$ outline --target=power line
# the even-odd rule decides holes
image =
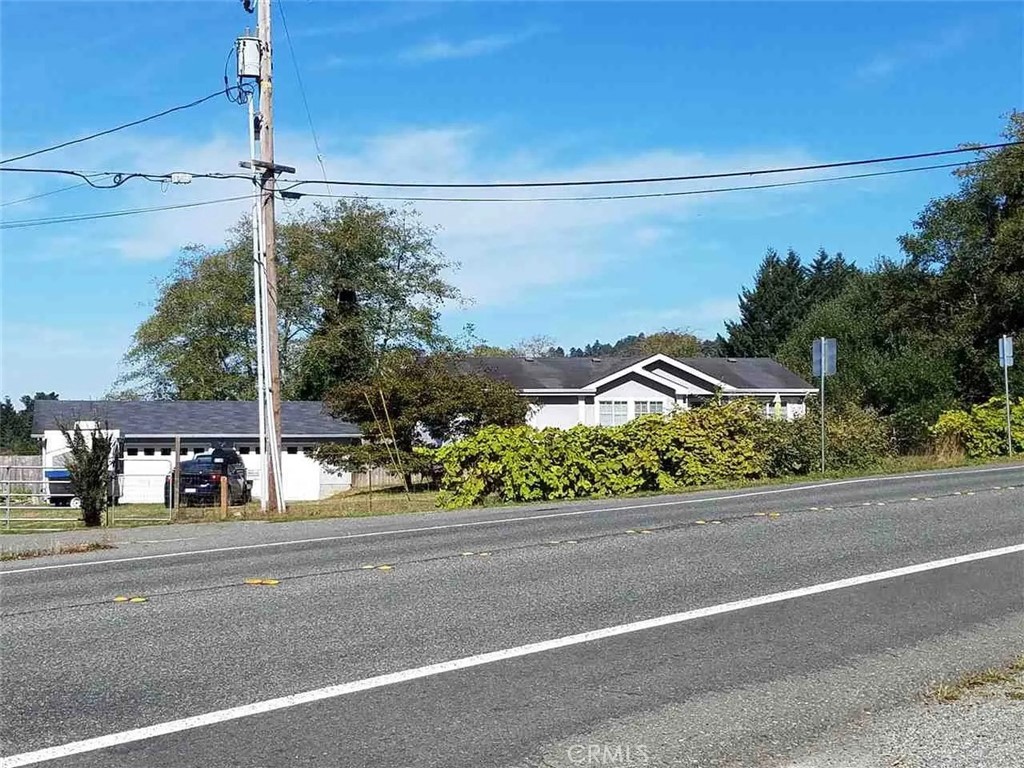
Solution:
[[[186,104],[178,105],[140,119],[119,125],[109,129],[16,156],[0,160],[0,165],[50,152],[107,135],[157,119],[164,116],[200,105],[218,96],[226,94],[235,88],[225,88]]]
[[[87,172],[69,169],[44,168],[0,167],[0,172],[66,175],[79,178],[92,187],[99,189],[107,189],[119,187],[128,181],[137,178],[159,183],[175,183],[175,175],[188,178],[178,183],[188,183],[194,179],[239,179],[252,180],[250,175],[231,173],[203,173],[175,172],[158,174],[142,172],[119,171]],[[110,177],[110,184],[97,184],[92,180],[99,177]]]
[[[0,207],[4,207],[34,200],[78,188],[87,186],[87,182],[81,182],[56,189],[6,202],[0,203]]]
[[[295,72],[300,93],[306,114],[317,158],[328,193],[331,193],[331,186],[327,178],[327,174],[320,146],[317,132],[314,125],[301,72],[285,14],[283,0],[279,0],[276,6],[281,19],[292,62]]]
[[[286,192],[300,186],[323,183],[341,186],[366,186],[392,188],[512,188],[557,187],[600,185],[621,185],[718,179],[802,172],[894,162],[917,158],[934,157],[1024,145],[1022,141],[983,145],[966,146],[954,149],[913,154],[810,165],[664,177],[577,181],[487,183],[402,183],[304,179],[291,182],[278,190]],[[45,168],[12,168],[0,167],[0,172],[12,172],[71,175],[82,179],[96,188],[113,188],[134,178],[163,183],[172,181],[173,172],[158,174],[128,171],[87,173],[69,169]],[[183,173],[180,174],[195,179],[241,179],[251,181],[251,175],[236,173]],[[375,197],[357,196],[369,199],[420,201],[439,200],[458,202],[492,201],[488,198],[457,198]],[[975,161],[965,161],[960,163],[919,167],[922,170],[968,165]],[[96,185],[91,179],[99,176],[111,176],[111,185]],[[574,199],[629,199],[629,196],[610,195],[578,198]],[[523,198],[518,201],[544,201],[567,200],[575,198]],[[493,198],[494,201],[515,201],[515,198]],[[658,195],[651,193],[634,197],[649,197]],[[674,195],[679,193],[662,193]]]
[[[456,203],[485,202],[504,203],[605,201],[665,197],[677,197],[778,188],[893,175],[932,170],[965,167],[982,161],[940,164],[815,179],[806,179],[787,182],[681,191],[595,196],[507,198],[497,197],[411,197],[389,196],[339,195],[316,193],[299,193],[303,197],[403,202],[451,202]],[[93,220],[194,207],[252,199],[247,195],[176,205],[132,209],[7,222],[0,225],[0,229],[14,229]]]
[[[931,170],[955,168],[971,165],[980,161],[965,162],[930,165],[907,168],[830,177],[763,184],[677,191],[627,194],[583,196],[539,197],[427,197],[392,196],[334,195],[318,193],[292,193],[305,197],[406,202],[448,202],[467,203],[472,202],[523,203],[603,201],[677,197],[778,188],[894,175]]]
[[[81,214],[35,219],[16,220],[0,224],[0,230],[18,229],[55,224],[80,222],[172,210],[185,209],[245,200],[252,201],[252,195],[239,196],[188,203],[111,211],[89,214]]]
[[[347,180],[330,180],[330,185],[347,186],[402,188],[439,188],[461,189],[484,188],[530,188],[641,184],[731,178],[821,170],[904,161],[1023,145],[1022,140],[992,144],[965,146],[953,149],[855,160],[796,166],[702,174],[657,177],[533,182],[441,183],[357,181]],[[302,185],[324,183],[318,180],[305,179],[295,181],[283,189],[288,190]]]

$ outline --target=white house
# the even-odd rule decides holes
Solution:
[[[258,454],[258,414],[255,401],[38,401],[34,407],[32,436],[41,439],[43,467],[61,467],[68,448],[58,425],[93,421],[115,436],[116,452],[114,457],[121,503],[163,503],[164,480],[175,464],[175,438],[180,438],[183,460],[214,447],[233,447],[240,455],[253,482],[253,495],[258,498],[262,491]],[[328,471],[311,457],[314,446],[323,442],[358,443],[361,435],[357,425],[330,417],[319,402],[286,401],[282,403],[282,468],[284,497],[287,501],[316,500],[351,487],[351,473]]]
[[[725,398],[752,398],[764,404],[766,416],[793,419],[805,415],[806,398],[818,391],[775,360],[764,358],[674,358],[657,354],[642,358],[513,358],[501,357],[471,358],[463,362],[464,367],[510,383],[536,404],[529,418],[532,426],[566,428],[578,425],[621,425],[643,414],[666,413],[675,408],[688,408],[719,395]]]

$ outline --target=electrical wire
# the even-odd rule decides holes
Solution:
[[[67,175],[79,178],[91,186],[98,189],[109,189],[118,187],[130,180],[138,178],[153,182],[162,183],[172,182],[175,173],[164,173],[158,174],[142,172],[110,171],[88,173],[81,171],[68,169],[44,168],[0,167],[0,172]],[[179,172],[191,179],[241,179],[252,180],[250,175],[232,173],[199,173]],[[110,184],[97,184],[92,180],[99,177],[110,177]]]
[[[278,187],[278,191],[286,192],[308,184],[332,184],[342,186],[366,186],[390,188],[423,188],[430,189],[459,188],[510,188],[561,187],[599,185],[627,185],[676,181],[708,180],[810,171],[885,163],[924,157],[934,157],[1022,145],[1024,142],[1014,141],[995,144],[969,146],[953,149],[907,155],[799,166],[666,177],[579,181],[452,184],[446,183],[404,183],[315,180],[306,179],[290,182],[286,186]],[[88,174],[77,170],[48,168],[16,168],[0,167],[0,172],[42,173],[71,175],[80,178],[96,188],[110,188],[119,186],[131,179],[138,178],[162,183],[171,181],[171,173],[154,174],[141,172],[111,171]],[[370,197],[366,199],[423,201],[438,200],[457,202],[492,201],[484,198],[429,198],[397,197]],[[238,173],[187,173],[191,178],[214,179],[252,179],[250,175]],[[575,199],[629,199],[628,195],[588,196]],[[974,160],[960,163],[921,167],[925,170],[971,164]],[[109,176],[112,183],[100,185],[92,182],[90,177]],[[573,198],[522,198],[517,201],[544,201],[567,200]],[[494,201],[514,201],[514,198],[493,198]],[[635,197],[650,197],[658,194],[648,193]],[[674,197],[679,193],[660,193]]]
[[[676,191],[627,194],[547,197],[431,197],[340,195],[327,195],[320,193],[291,193],[303,197],[403,202],[506,203],[573,202],[625,200],[635,199],[679,197],[788,187],[885,176],[932,170],[965,167],[982,161],[969,161],[965,162],[939,164],[847,175],[764,184]]]
[[[342,186],[401,188],[469,189],[498,188],[532,188],[643,184],[718,179],[822,170],[904,161],[1023,145],[1024,140],[991,144],[964,146],[952,149],[874,158],[796,166],[702,174],[657,177],[533,182],[445,183],[392,182],[332,180],[328,183]],[[291,182],[289,186],[281,188],[286,191],[302,185],[325,183],[314,179],[304,179]]]
[[[6,202],[0,203],[0,207],[5,207],[34,200],[78,188],[87,186],[86,182],[81,182],[56,189]]]
[[[189,203],[112,211],[89,214],[81,214],[37,219],[19,220],[0,223],[0,230],[18,229],[55,224],[89,221],[163,211],[185,209],[217,204],[247,200],[252,201],[252,194]]]
[[[982,161],[966,161],[968,162],[940,164],[815,179],[806,179],[787,182],[680,191],[598,196],[512,198],[492,197],[404,197],[324,194],[320,193],[296,193],[303,197],[381,201],[416,202],[454,202],[458,203],[481,202],[505,203],[602,201],[664,197],[679,197],[776,188],[886,176],[941,169],[965,167]],[[16,229],[54,224],[85,221],[238,201],[251,199],[251,195],[247,195],[185,204],[113,211],[98,213],[13,221],[0,224],[0,229]]]
[[[169,108],[143,118],[119,125],[109,129],[19,155],[0,160],[0,165],[50,152],[107,135],[154,120],[176,112],[196,107],[221,95],[226,94],[235,88],[226,87],[223,89],[188,103]]]
[[[236,53],[236,47],[233,45],[229,50],[225,60],[223,77],[224,87],[224,93],[230,102],[240,105],[245,105],[249,97],[254,93],[255,89],[251,83],[237,82],[235,86],[229,86],[229,80],[228,69],[232,54]],[[238,91],[233,95],[231,91]]]
[[[302,76],[285,13],[283,0],[279,0],[276,6],[282,22],[287,43],[308,122],[316,153],[316,157],[322,173],[324,183],[328,193],[332,192],[331,186],[328,180],[317,132],[312,117]]]

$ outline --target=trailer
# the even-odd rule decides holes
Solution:
[[[71,452],[68,442],[60,430],[46,430],[42,443],[42,461],[45,484],[43,493],[49,505],[76,508],[81,507],[81,502],[74,493],[69,472],[66,468],[66,462]],[[109,475],[111,479],[108,500],[112,504],[117,504],[121,496],[122,455],[123,441],[118,429],[100,429],[101,434],[111,439],[111,448],[109,456]],[[99,426],[96,421],[78,421],[73,425],[80,429],[88,441]]]

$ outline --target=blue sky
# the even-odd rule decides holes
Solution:
[[[331,177],[424,181],[528,180],[689,174],[899,154],[998,140],[1005,113],[1022,105],[1024,12],[1020,3],[540,3],[364,3],[275,0],[283,3],[327,168]],[[947,171],[765,191],[623,202],[419,204],[425,223],[441,228],[436,242],[463,267],[452,277],[476,303],[444,314],[451,330],[472,321],[481,337],[500,345],[542,333],[567,346],[679,326],[712,336],[736,310],[736,297],[768,247],[794,248],[808,259],[822,245],[868,265],[880,255],[898,255],[897,240],[929,199],[956,189]],[[235,0],[163,2],[27,2],[0,2],[1,155],[16,154],[104,128],[200,97],[220,88],[225,58],[235,37],[254,22]],[[180,246],[193,242],[215,245],[245,206],[225,203],[187,210],[2,231],[2,394],[57,390],[64,398],[102,396],[111,386],[132,332],[152,307],[158,280],[168,275]],[[24,165],[94,170],[233,171],[246,151],[244,109],[220,99],[144,126],[26,161]],[[182,203],[244,194],[245,183],[209,181],[167,189],[137,181],[107,192],[82,187],[24,202],[11,202],[70,185],[70,180],[3,173],[0,199],[4,221]],[[307,179],[320,176],[280,17],[275,15],[277,155]]]

